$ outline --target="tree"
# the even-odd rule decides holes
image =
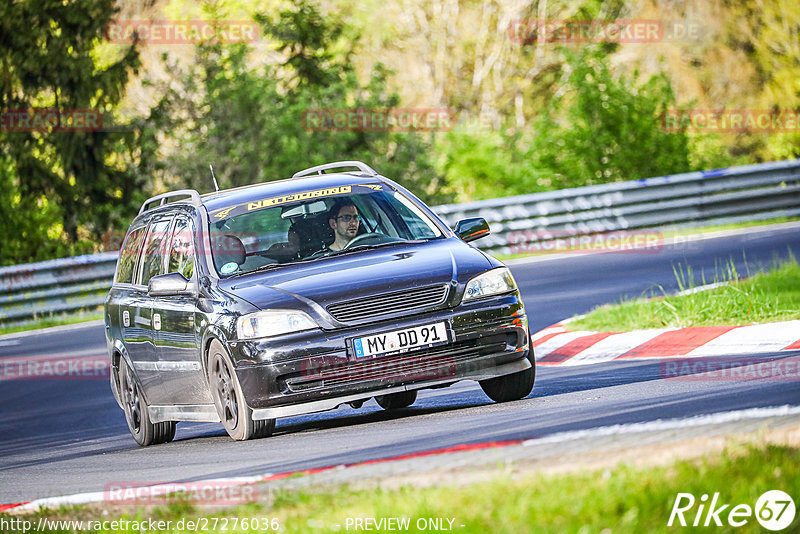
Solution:
[[[16,175],[16,167],[10,157],[4,156],[0,158],[0,212],[6,215],[0,218],[0,245],[2,252],[0,259],[0,266],[9,265],[34,259],[44,259],[56,256],[60,252],[57,241],[47,232],[57,224],[59,214],[57,208],[50,203],[46,197],[22,196],[19,192],[19,181]]]
[[[665,114],[676,105],[669,79],[664,74],[655,75],[643,83],[639,83],[637,74],[615,78],[608,67],[606,55],[596,48],[586,47],[578,53],[569,53],[570,74],[558,97],[552,99],[549,108],[536,123],[533,142],[528,154],[539,180],[554,188],[572,187],[684,172],[689,170],[689,146],[685,130],[668,131],[662,122]]]
[[[65,2],[61,0],[29,0],[13,2],[0,2],[0,109],[4,114],[4,128],[0,129],[0,152],[6,156],[4,164],[8,169],[4,184],[13,190],[5,195],[12,205],[31,212],[20,215],[39,222],[25,231],[0,234],[0,247],[3,251],[2,263],[22,262],[91,249],[124,213],[137,188],[133,183],[135,176],[119,153],[134,142],[135,134],[109,131],[108,124],[101,125],[101,117],[112,110],[121,99],[130,71],[138,66],[137,52],[132,45],[120,57],[100,69],[91,55],[102,39],[103,29],[114,13],[114,0],[84,0],[80,2]],[[37,128],[11,126],[15,112],[35,120],[41,112],[44,107],[63,119],[90,120],[87,124],[71,123],[65,132],[57,122],[37,122]]]
[[[152,124],[174,150],[164,159],[165,182],[181,185],[211,184],[207,166],[213,163],[221,188],[286,178],[302,168],[337,160],[357,159],[370,163],[384,174],[404,184],[429,201],[444,201],[449,198],[439,189],[435,173],[427,158],[431,142],[421,134],[386,131],[373,132],[347,128],[337,131],[322,131],[309,122],[309,113],[334,110],[389,109],[398,106],[399,98],[387,91],[387,71],[377,64],[368,83],[360,83],[350,61],[352,40],[344,37],[345,27],[341,21],[332,16],[322,17],[312,3],[302,2],[274,17],[258,17],[265,35],[273,38],[283,60],[276,64],[255,64],[249,45],[202,44],[198,49],[198,63],[167,92],[151,117]]]
[[[491,131],[479,127],[477,131],[461,128],[448,135],[437,147],[444,153],[442,168],[448,182],[460,194],[459,200],[512,195],[671,174],[690,170],[688,137],[684,131],[668,131],[662,121],[664,113],[675,106],[675,100],[668,77],[657,74],[641,84],[637,77],[613,76],[608,66],[608,52],[601,47],[586,46],[577,52],[564,50],[566,60],[561,78],[546,106],[529,126],[517,133],[513,128]]]
[[[747,20],[753,25],[759,23],[751,51],[762,75],[763,88],[760,100],[762,106],[777,113],[782,111],[795,116],[800,108],[800,4],[790,0],[776,0],[763,4],[753,17]],[[765,159],[787,159],[800,157],[800,135],[796,126],[769,136],[766,142]]]

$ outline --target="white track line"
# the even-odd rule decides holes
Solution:
[[[543,444],[561,443],[575,440],[605,436],[652,432],[727,423],[745,420],[800,415],[800,406],[783,405],[775,407],[755,408],[709,414],[678,419],[658,420],[646,422],[599,427],[585,430],[564,432],[544,437],[523,441],[522,446],[529,446]]]

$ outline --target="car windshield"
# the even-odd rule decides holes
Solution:
[[[365,185],[342,188],[350,193],[324,196],[328,191],[299,194],[253,202],[215,212],[210,219],[211,250],[217,272],[222,278],[236,275],[363,249],[410,241],[428,240],[443,236],[442,232],[417,205],[397,191],[387,191],[383,185]]]

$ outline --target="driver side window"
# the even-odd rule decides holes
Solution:
[[[371,233],[376,232],[395,237],[399,237],[397,230],[391,223],[391,218],[377,201],[377,198],[370,195],[362,195],[353,199],[356,204],[363,222],[363,233]]]

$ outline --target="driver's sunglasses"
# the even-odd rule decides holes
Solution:
[[[359,215],[358,215],[344,214],[346,215],[341,215],[336,217],[337,220],[342,220],[347,223],[352,222],[350,221],[358,222],[359,220]]]

